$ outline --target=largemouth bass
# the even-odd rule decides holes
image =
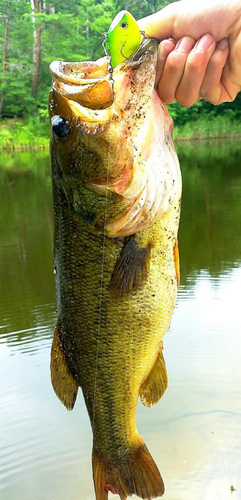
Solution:
[[[107,500],[109,491],[118,494],[122,500],[134,494],[142,498],[153,498],[164,494],[164,485],[157,467],[137,430],[135,414],[139,395],[144,406],[153,406],[161,397],[167,388],[167,374],[162,351],[162,339],[169,327],[178,289],[179,273],[177,236],[179,221],[181,190],[181,178],[179,165],[172,141],[172,121],[154,89],[158,44],[156,40],[145,38],[136,52],[128,59],[118,65],[110,76],[106,57],[95,62],[73,63],[53,62],[51,68],[53,83],[49,105],[52,127],[51,147],[55,226],[54,261],[58,314],[51,355],[51,374],[54,390],[67,409],[73,409],[79,386],[82,390],[93,430],[93,475],[97,500]]]

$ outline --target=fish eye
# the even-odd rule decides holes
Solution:
[[[58,115],[56,115],[51,118],[51,122],[53,130],[53,131],[57,137],[62,138],[64,138],[69,134],[70,128],[68,121],[64,118],[62,118]]]
[[[124,22],[123,23],[122,22],[120,26],[122,27],[120,28],[126,29],[128,26],[128,24]]]

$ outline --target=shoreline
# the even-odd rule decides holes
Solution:
[[[0,152],[14,152],[29,151],[46,150],[49,148],[49,144],[46,145],[44,144],[40,145],[35,145],[37,146],[28,145],[4,146],[0,146]]]
[[[174,137],[174,143],[206,141],[211,140],[211,141],[224,140],[231,139],[229,140],[241,139],[241,133],[233,134],[224,133],[219,135],[203,135],[183,136],[182,135]],[[21,144],[0,146],[0,152],[13,153],[13,152],[36,151],[42,150],[43,152],[49,148],[49,142],[46,144],[37,145],[25,144]]]
[[[188,136],[180,136],[174,137],[174,142],[190,142],[201,141],[214,140],[239,139],[241,138],[241,133],[234,134],[230,134],[226,133],[225,134],[217,135],[210,135],[196,136],[194,135],[190,137]]]

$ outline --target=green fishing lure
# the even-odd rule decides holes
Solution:
[[[120,63],[132,55],[136,51],[140,44],[142,38],[142,34],[137,23],[132,15],[126,10],[122,10],[122,11],[118,13],[112,22],[108,31],[105,35],[104,43],[104,47],[106,51],[110,55],[111,63],[112,68],[114,68]]]

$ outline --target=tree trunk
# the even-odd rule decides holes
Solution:
[[[8,3],[6,21],[5,30],[4,43],[3,52],[2,71],[2,83],[6,82],[5,76],[7,65],[7,54],[8,48],[9,32],[10,16],[10,12],[11,0],[9,0]],[[2,113],[4,101],[4,90],[2,90],[0,101],[0,116]]]
[[[34,0],[32,0],[31,1],[32,14],[33,30],[34,37],[33,50],[33,63],[34,67],[33,74],[33,78],[32,93],[35,98],[36,96],[38,87],[41,56],[41,36],[42,28],[39,24],[36,28],[35,8],[34,1]],[[36,0],[36,12],[37,14],[41,12],[41,2],[40,0]]]
[[[35,12],[35,5],[34,0],[30,0],[31,10],[31,21],[33,25],[33,64],[35,64],[36,59],[36,55],[37,37],[36,23]]]

